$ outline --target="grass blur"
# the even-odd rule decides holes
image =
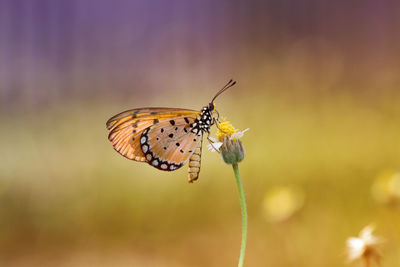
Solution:
[[[132,96],[122,101],[73,102],[44,108],[35,112],[15,111],[0,115],[1,131],[0,192],[0,263],[9,266],[235,266],[240,246],[240,211],[233,173],[230,166],[224,166],[218,155],[203,149],[202,169],[198,183],[188,184],[186,180],[186,167],[174,172],[161,172],[143,163],[132,162],[118,155],[108,142],[105,121],[111,116],[127,108],[143,106],[140,100]],[[377,233],[388,240],[384,252],[383,266],[395,266],[400,256],[400,212],[375,203],[370,192],[371,183],[380,172],[400,167],[400,109],[393,93],[371,98],[360,93],[324,94],[275,94],[259,91],[252,94],[248,89],[256,85],[243,83],[217,100],[218,111],[240,129],[251,128],[242,140],[248,153],[240,167],[247,196],[249,217],[249,230],[246,266],[343,266],[345,241],[347,237],[354,235],[364,226],[372,222],[377,225]],[[269,188],[282,185],[297,185],[305,192],[305,205],[295,217],[283,223],[271,223],[263,217],[262,202]],[[196,103],[206,103],[209,97],[203,96],[181,104],[169,93],[169,98],[154,98],[149,105],[197,108]]]

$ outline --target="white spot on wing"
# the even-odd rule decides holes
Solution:
[[[142,150],[145,154],[148,150],[148,146],[147,145],[143,145],[142,148]]]
[[[142,145],[143,144],[146,142],[146,137],[144,136],[142,136],[140,141]]]

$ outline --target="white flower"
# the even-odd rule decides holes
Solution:
[[[400,203],[400,172],[384,171],[377,177],[372,185],[371,190],[374,198],[379,202],[384,204],[399,205]]]
[[[379,255],[376,250],[376,246],[382,242],[381,238],[373,235],[374,226],[370,225],[363,228],[360,233],[358,237],[351,237],[347,239],[347,253],[349,261],[353,261],[357,259],[364,258],[374,257],[376,260],[379,259]]]
[[[242,131],[238,131],[231,134],[229,138],[231,140],[237,140],[241,139],[244,135],[245,132],[249,130],[249,128],[246,129]]]
[[[222,142],[218,142],[215,138],[211,137],[208,138],[212,141],[212,144],[208,144],[207,148],[212,152],[220,151],[219,150],[219,149],[222,145],[223,143]]]

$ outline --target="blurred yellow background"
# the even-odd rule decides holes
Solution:
[[[146,164],[129,161],[116,153],[107,139],[105,123],[108,118],[127,109],[149,106],[159,106],[201,109],[231,77],[239,83],[216,100],[217,110],[239,129],[251,128],[242,139],[247,154],[240,166],[248,203],[249,229],[246,266],[345,266],[345,240],[370,223],[374,223],[378,234],[387,240],[382,248],[383,266],[398,266],[400,259],[400,211],[397,205],[375,201],[374,179],[398,172],[400,168],[400,66],[399,3],[332,1],[118,1],[4,0],[0,5],[0,266],[236,266],[239,253],[241,233],[238,195],[231,167],[223,164],[218,155],[203,149],[202,166],[199,182],[187,184],[186,166],[175,172],[161,172]],[[271,190],[287,186],[302,194],[292,199],[300,203],[285,220],[269,220],[266,202]],[[291,197],[278,197],[273,204]]]

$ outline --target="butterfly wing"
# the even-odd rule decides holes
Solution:
[[[195,121],[196,117],[183,116],[185,117],[176,117],[161,121],[143,131],[140,141],[142,152],[143,152],[147,162],[152,166],[165,171],[172,171],[177,169],[184,165],[200,145],[202,141],[202,132],[197,133],[191,132],[192,125]]]
[[[125,111],[114,116],[108,120],[106,124],[107,128],[110,132],[108,138],[111,142],[115,150],[123,156],[129,159],[137,161],[147,161],[141,148],[140,139],[141,136],[144,131],[153,125],[157,124],[164,121],[168,121],[172,118],[191,118],[193,121],[199,113],[198,111],[185,109],[169,108],[139,108]]]

